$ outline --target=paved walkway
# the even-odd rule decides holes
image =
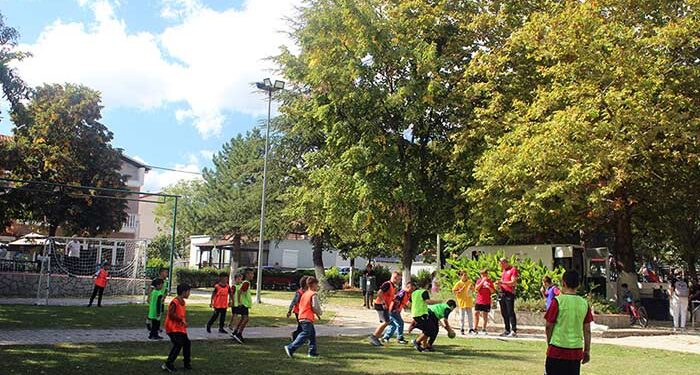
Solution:
[[[60,329],[14,330],[0,331],[0,346],[17,345],[50,345],[62,343],[99,343],[122,342],[148,342],[146,329],[142,328],[105,330],[93,329]],[[317,336],[361,336],[370,334],[376,328],[377,316],[375,311],[366,309],[330,305],[325,307],[335,312],[335,316],[329,324],[317,326]],[[700,354],[700,334],[687,334],[689,335],[633,336],[617,338],[593,337],[593,343],[618,345],[632,347],[675,351],[689,353]],[[288,338],[294,327],[290,325],[281,327],[253,327],[246,329],[246,336],[253,338]],[[543,327],[521,327],[521,335],[516,339],[499,337],[495,331],[488,336],[457,336],[461,339],[466,338],[509,340],[544,341]],[[220,340],[229,339],[229,335],[205,332],[204,328],[194,327],[189,329],[189,335],[192,340]],[[268,304],[283,306],[288,306],[289,301],[269,298],[264,298],[263,301]],[[69,300],[59,304],[69,304]],[[194,299],[201,299],[198,294]]]

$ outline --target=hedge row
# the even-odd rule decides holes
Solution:
[[[176,283],[186,283],[195,288],[204,287],[211,287],[217,283],[218,279],[221,274],[227,274],[229,270],[225,270],[214,268],[209,268],[195,269],[180,267],[175,269],[175,277]],[[311,276],[315,275],[313,270],[297,270],[292,272],[275,270],[263,270],[263,281],[267,277],[290,277],[292,283],[297,284],[300,278],[305,275]],[[241,272],[245,270],[243,268],[238,270]]]

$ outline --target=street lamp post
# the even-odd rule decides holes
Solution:
[[[259,246],[257,272],[256,303],[261,303],[263,255],[264,231],[266,194],[267,182],[267,170],[269,147],[269,138],[271,123],[271,109],[272,93],[284,88],[286,82],[277,80],[273,83],[268,77],[261,82],[256,83],[256,87],[261,90],[267,92],[268,96],[268,114],[265,144],[263,178],[263,184],[261,200],[260,228],[259,237]]]

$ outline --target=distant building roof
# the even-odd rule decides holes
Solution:
[[[151,170],[151,168],[145,164],[127,156],[123,154],[121,154],[121,159],[126,162],[135,166],[138,168],[145,168],[147,172]]]
[[[0,142],[8,142],[12,141],[13,137],[14,136],[8,135],[0,134]]]

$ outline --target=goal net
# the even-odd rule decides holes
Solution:
[[[143,302],[149,281],[146,275],[146,249],[148,241],[144,240],[105,238],[67,237],[51,237],[44,241],[43,255],[39,258],[40,267],[37,289],[37,303],[45,304],[52,298],[88,299],[91,295],[94,285],[94,277],[101,267],[108,265],[108,281],[103,293],[105,303],[115,302]]]

